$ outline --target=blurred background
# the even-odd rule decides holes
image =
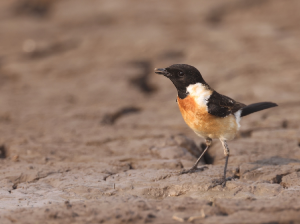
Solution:
[[[282,105],[271,112],[273,116],[258,120],[255,115],[246,118],[247,122],[241,126],[246,130],[255,123],[256,127],[274,127],[283,122],[294,127],[299,127],[300,80],[300,38],[299,15],[300,3],[296,0],[287,2],[262,0],[198,1],[153,1],[149,2],[131,1],[104,1],[92,0],[88,1],[66,0],[61,1],[49,0],[8,0],[0,2],[0,33],[1,37],[0,50],[0,106],[1,137],[2,142],[26,135],[58,135],[57,138],[70,138],[85,135],[85,130],[95,128],[96,134],[111,136],[111,130],[117,135],[114,126],[99,124],[108,122],[105,116],[110,113],[118,117],[112,122],[124,129],[134,126],[149,130],[164,128],[194,134],[185,126],[175,102],[176,91],[171,82],[163,77],[154,74],[153,69],[157,67],[166,67],[175,63],[187,63],[198,68],[207,82],[219,92],[246,104],[262,101],[273,101]],[[122,113],[124,109],[127,116],[123,120]],[[121,136],[125,133],[117,128]]]
[[[245,117],[242,122],[241,133],[233,143],[233,155],[239,155],[233,160],[238,164],[242,156],[234,144],[249,145],[254,137],[255,144],[266,144],[281,138],[278,150],[265,152],[268,157],[273,155],[300,159],[299,145],[300,109],[300,0],[283,1],[279,0],[224,0],[206,1],[192,0],[188,1],[170,0],[160,1],[116,0],[112,1],[92,0],[87,1],[73,0],[1,0],[0,5],[0,133],[1,157],[7,160],[6,167],[19,170],[31,163],[54,167],[61,162],[70,164],[75,163],[109,162],[120,163],[131,160],[130,167],[144,167],[138,161],[140,157],[150,156],[149,148],[155,147],[157,142],[171,135],[182,134],[194,140],[198,145],[202,142],[185,124],[175,102],[177,92],[171,82],[164,77],[156,75],[152,70],[156,67],[165,67],[177,63],[186,63],[198,68],[207,82],[220,93],[247,104],[263,101],[270,101],[278,103],[279,107]],[[223,164],[223,152],[218,142],[210,152],[208,160],[213,164]],[[246,162],[253,160],[245,153]],[[284,147],[289,143],[292,147]]]

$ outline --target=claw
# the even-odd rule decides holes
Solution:
[[[183,170],[179,172],[179,175],[190,173],[193,173],[198,171],[202,171],[208,168],[207,166],[204,166],[200,168],[192,168],[187,170]]]
[[[182,169],[184,170],[180,171],[179,175],[190,173],[192,173],[196,171],[196,169],[192,169],[186,170]]]
[[[226,182],[231,180],[234,178],[230,177],[226,178],[226,180],[223,176],[222,178],[213,180],[212,183],[208,188],[208,190],[213,188],[219,185],[220,185],[224,188],[226,186]]]

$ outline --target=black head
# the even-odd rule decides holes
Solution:
[[[207,85],[200,73],[195,67],[185,64],[175,64],[165,68],[157,68],[155,69],[155,73],[160,74],[165,76],[171,80],[175,86],[178,92],[178,96],[182,99],[186,97],[187,93],[186,88],[191,84],[201,83]]]

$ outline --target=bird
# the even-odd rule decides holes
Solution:
[[[224,150],[225,162],[223,177],[217,180],[213,180],[213,187],[220,185],[225,188],[226,182],[232,179],[231,177],[226,178],[226,173],[230,151],[227,142],[235,138],[240,127],[240,121],[242,117],[262,110],[278,106],[276,103],[270,102],[261,102],[248,105],[243,104],[217,92],[206,83],[198,69],[188,64],[174,64],[165,68],[155,68],[155,73],[166,77],[171,80],[177,90],[177,97],[176,101],[183,118],[187,125],[199,136],[205,139],[206,147],[191,169],[181,171],[180,175],[195,172],[197,169],[198,164],[205,153],[211,145],[213,139],[219,139],[221,142]]]

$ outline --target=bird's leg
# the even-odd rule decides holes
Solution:
[[[228,163],[229,155],[229,148],[226,141],[225,140],[221,140],[224,150],[224,153],[226,157],[225,160],[224,172],[224,176],[221,179],[213,180],[212,186],[211,184],[208,189],[212,188],[218,185],[222,185],[222,187],[225,187],[226,186],[226,182],[227,180],[231,180],[232,178],[233,177],[226,178],[227,167]]]
[[[179,173],[182,174],[191,173],[194,172],[196,169],[197,171],[197,168],[198,164],[205,153],[209,148],[211,146],[212,140],[213,139],[207,138],[206,141],[206,147],[205,149],[197,160],[193,166],[193,167],[188,170],[184,170]]]
[[[224,187],[226,185],[226,175],[228,162],[229,156],[229,149],[226,141],[224,139],[222,142],[221,140],[224,149],[224,153],[226,157],[225,162],[224,171],[224,175],[223,179],[225,180],[224,185],[224,186],[222,185]]]

